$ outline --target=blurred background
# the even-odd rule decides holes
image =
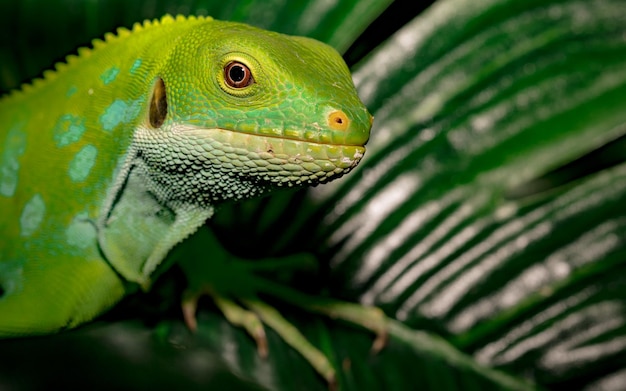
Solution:
[[[624,135],[626,126],[626,3],[619,0],[460,0],[416,1],[364,0],[308,1],[116,0],[0,0],[0,93],[15,89],[106,32],[164,14],[203,15],[244,22],[275,31],[313,37],[331,44],[345,56],[361,98],[375,117],[369,148],[360,166],[345,178],[324,186],[221,207],[210,225],[224,245],[238,256],[255,259],[299,253],[314,254],[318,267],[296,273],[272,273],[269,277],[311,294],[378,306],[402,324],[393,330],[388,346],[376,356],[369,353],[373,335],[354,326],[314,315],[274,300],[270,301],[330,358],[337,369],[340,390],[491,390],[514,389],[577,390],[626,390],[626,176]],[[67,388],[111,389],[327,390],[327,385],[300,356],[269,330],[269,359],[259,359],[254,343],[243,331],[228,324],[208,300],[200,306],[198,332],[191,335],[183,325],[178,302],[183,286],[179,269],[174,267],[160,279],[153,292],[131,296],[109,313],[80,329],[47,337],[0,341],[0,390]]]

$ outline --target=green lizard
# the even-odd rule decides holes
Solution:
[[[348,68],[333,48],[309,38],[286,36],[241,24],[202,18],[166,17],[93,41],[93,49],[83,49],[31,84],[0,99],[0,230],[3,236],[0,246],[0,337],[44,334],[75,327],[106,311],[137,285],[147,290],[170,250],[195,232],[211,217],[218,203],[257,196],[280,187],[314,185],[337,178],[351,170],[361,159],[373,119],[357,96]],[[325,362],[316,366],[322,375],[332,381],[333,373]],[[248,303],[265,319],[268,313],[260,303]],[[194,295],[187,321],[193,323]],[[210,254],[198,261],[212,262]],[[306,357],[308,348],[297,347]]]

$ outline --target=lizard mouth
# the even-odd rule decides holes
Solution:
[[[289,186],[308,184],[313,185],[337,178],[349,172],[359,163],[365,152],[365,147],[357,145],[341,145],[291,138],[287,136],[251,134],[233,130],[218,128],[205,128],[186,125],[178,127],[172,135],[176,138],[183,138],[195,146],[191,149],[196,158],[212,162],[214,166],[218,166],[241,175]]]
[[[331,139],[330,137],[324,138],[320,135],[320,130],[313,131],[309,130],[304,131],[287,129],[285,130],[268,129],[248,130],[231,129],[222,127],[216,127],[213,129],[218,129],[222,131],[236,133],[246,135],[257,136],[268,139],[285,140],[291,140],[314,145],[324,145],[342,147],[363,147],[363,143],[352,143],[341,140]]]
[[[324,125],[319,122],[290,122],[290,126],[284,122],[270,119],[266,119],[264,124],[260,124],[258,120],[227,121],[210,125],[211,128],[217,128],[225,131],[245,134],[262,136],[270,138],[295,140],[313,144],[344,146],[363,146],[368,140],[373,117],[367,113],[369,123],[363,121],[362,114],[358,121],[349,119],[358,115],[354,113],[348,115],[341,110],[330,108]],[[203,124],[190,124],[203,128]]]

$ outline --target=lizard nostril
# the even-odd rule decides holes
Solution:
[[[328,123],[331,128],[335,130],[347,130],[350,121],[347,116],[344,112],[340,110],[332,111],[328,116]]]

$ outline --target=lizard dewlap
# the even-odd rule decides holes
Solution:
[[[216,203],[259,195],[281,186],[317,185],[348,173],[362,158],[372,119],[356,93],[348,68],[334,49],[315,40],[264,31],[246,25],[203,18],[165,17],[95,41],[92,49],[83,49],[31,84],[0,99],[0,337],[49,333],[86,322],[121,300],[129,283],[149,287],[151,275],[175,245],[193,234],[212,214]]]

